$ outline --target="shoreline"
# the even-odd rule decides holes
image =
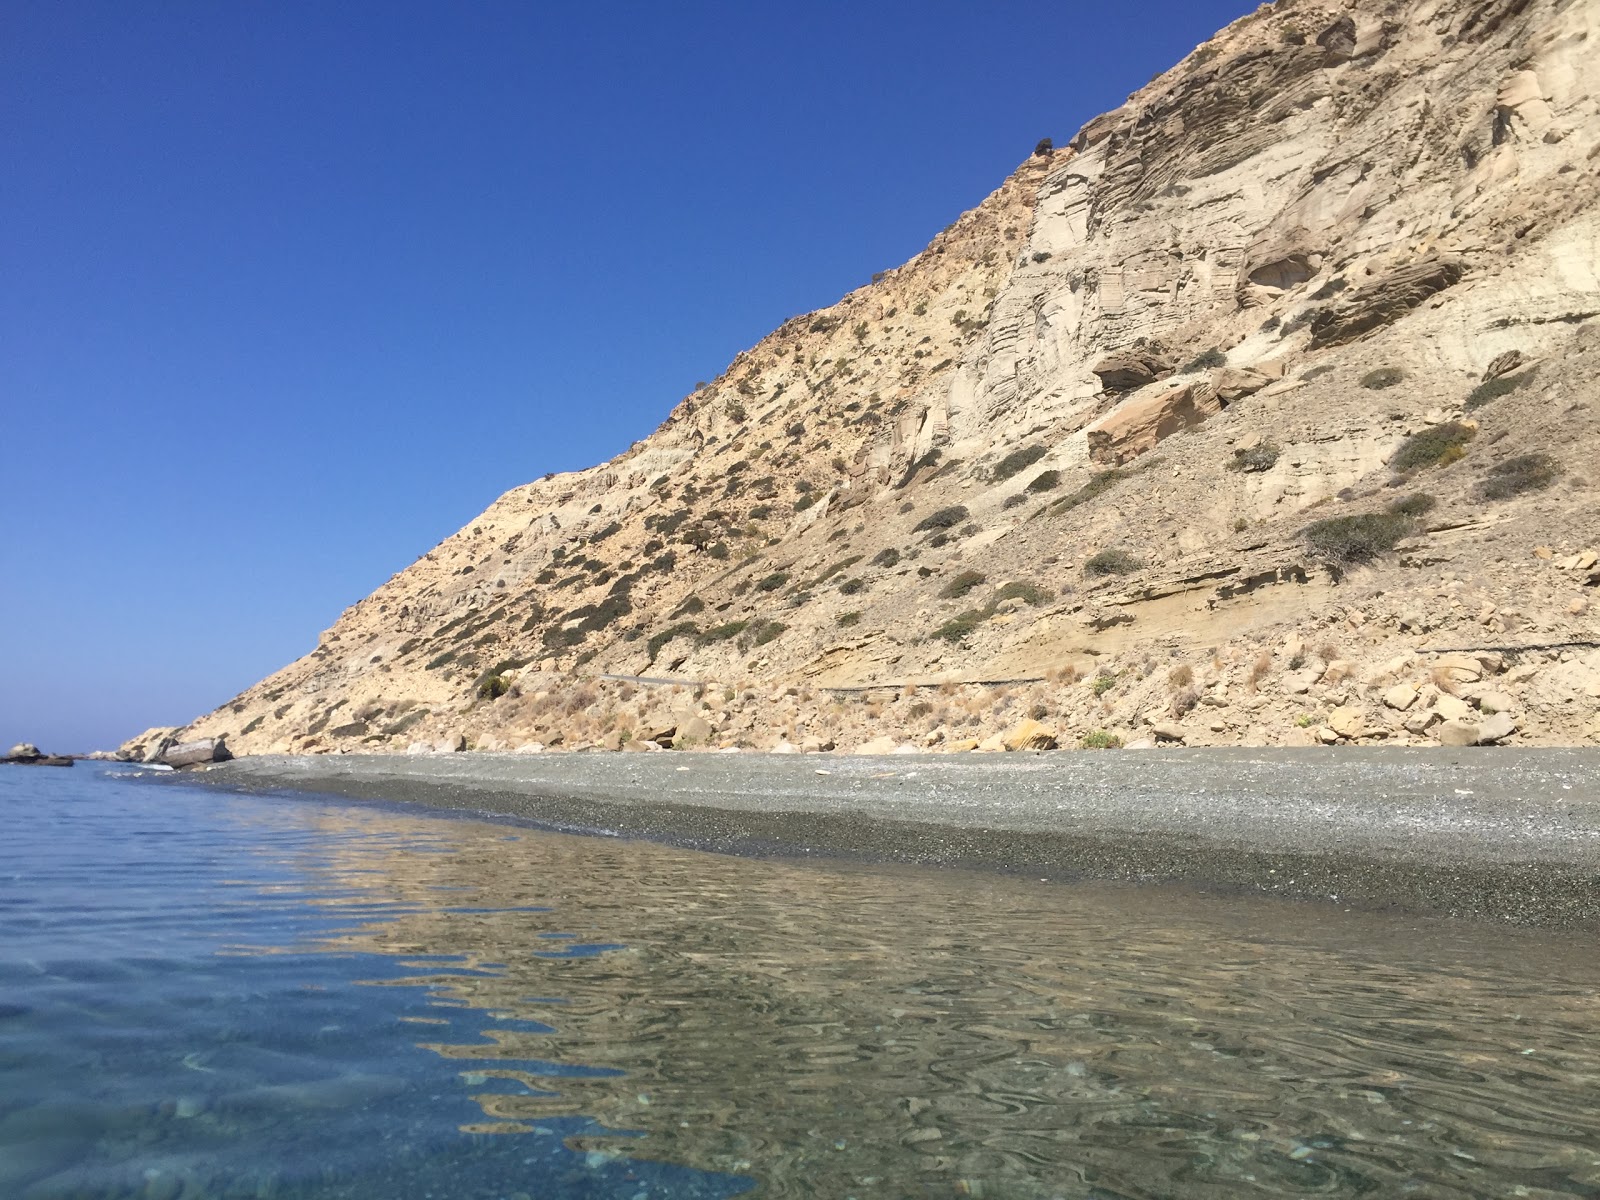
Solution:
[[[295,791],[518,819],[558,831],[636,837],[717,853],[985,869],[1044,878],[1176,883],[1379,910],[1401,910],[1557,928],[1600,928],[1600,749],[1345,749],[1158,750],[1129,753],[850,756],[680,753],[649,755],[266,756],[240,759],[196,773],[161,774],[167,781],[254,792]]]

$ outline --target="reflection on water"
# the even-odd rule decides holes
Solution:
[[[260,799],[107,782],[49,810],[0,794],[8,825],[40,830],[0,856],[0,1195],[149,1197],[696,1196],[1280,1197],[1285,1196],[1547,1197],[1600,1196],[1600,968],[1591,939],[1346,915],[1335,910],[927,871],[788,866],[304,799]]]

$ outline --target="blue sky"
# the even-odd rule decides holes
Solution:
[[[820,306],[917,252],[933,234],[992,190],[1044,135],[1065,140],[1251,5],[1217,0],[1149,0],[1145,3],[539,3],[33,3],[4,0],[0,64],[0,378],[6,453],[0,463],[0,517],[9,545],[0,574],[0,743],[24,739],[63,751],[111,745],[149,725],[186,722],[308,649],[341,611],[518,483],[607,459],[655,427],[685,393],[789,316]]]

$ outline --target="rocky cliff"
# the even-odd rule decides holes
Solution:
[[[1043,148],[911,261],[823,310],[792,319],[675,407],[660,428],[609,463],[521,486],[339,618],[314,650],[182,731],[185,738],[226,735],[235,753],[388,750],[418,745],[854,744],[956,746],[1095,742],[1570,741],[1600,736],[1600,508],[1593,483],[1600,472],[1600,8],[1588,0],[1279,0],[1236,22],[1058,150]],[[128,748],[147,754],[167,731],[151,731]]]

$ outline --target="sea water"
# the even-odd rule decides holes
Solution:
[[[756,861],[316,796],[235,794],[82,765],[0,771],[0,1198],[192,1200],[215,1197],[498,1200],[736,1196],[1116,1198],[1600,1196],[1600,963],[1595,938],[1279,902],[932,870]]]

